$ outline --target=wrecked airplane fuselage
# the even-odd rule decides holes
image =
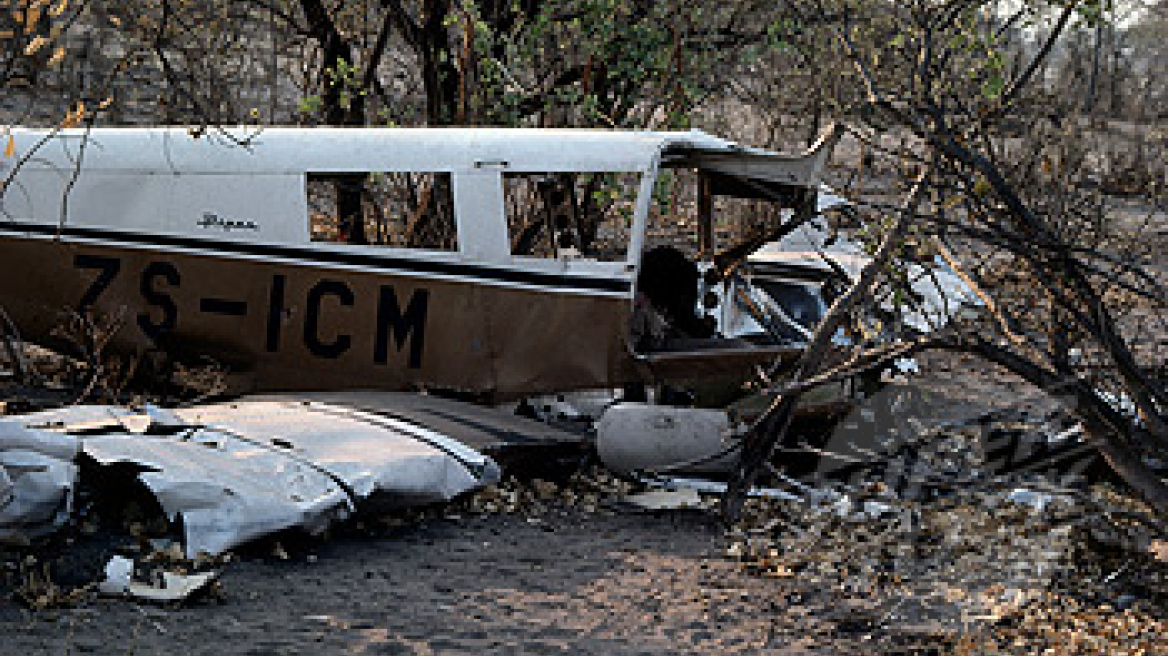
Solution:
[[[711,199],[719,194],[764,197],[798,212],[813,207],[821,170],[835,140],[834,132],[799,158],[751,149],[702,133],[621,132],[580,130],[275,128],[194,135],[182,128],[123,128],[56,131],[12,130],[16,156],[5,161],[0,228],[0,303],[32,341],[51,339],[64,307],[122,319],[111,345],[135,352],[160,350],[179,360],[210,356],[244,378],[247,390],[282,390],[447,388],[497,399],[716,373],[797,353],[791,346],[735,340],[699,327],[692,307],[676,312],[677,298],[697,297],[688,289],[666,301],[651,287],[697,284],[670,278],[670,260],[689,260],[678,253],[649,257],[646,231],[656,178],[669,167],[697,170],[701,188],[697,197],[699,254],[715,257]],[[605,212],[606,221],[588,221],[582,211]]]

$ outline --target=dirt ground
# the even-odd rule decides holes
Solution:
[[[724,557],[721,529],[705,515],[690,513],[661,516],[580,512],[564,509],[537,519],[512,515],[440,517],[373,536],[354,534],[290,547],[288,561],[268,556],[246,556],[226,567],[218,597],[174,609],[99,598],[72,609],[31,613],[9,600],[0,601],[0,654],[203,654],[212,655],[311,654],[820,654],[800,648],[800,643],[840,629],[823,620],[800,621],[774,580],[748,575],[738,563]]]
[[[597,512],[553,501],[532,512],[476,515],[454,507],[414,520],[350,525],[326,539],[272,539],[243,550],[225,567],[217,593],[176,608],[89,595],[76,607],[32,612],[10,595],[19,578],[11,562],[0,573],[0,655],[96,654],[129,655],[198,654],[235,656],[277,654],[911,654],[976,653],[954,636],[962,628],[907,618],[892,619],[862,591],[836,589],[801,575],[770,576],[725,555],[730,542],[713,512],[685,511],[661,514],[637,514],[603,507]],[[1049,403],[1038,393],[991,370],[952,359],[928,362],[930,375],[917,380],[934,396],[932,420],[941,422],[1004,406],[1040,411]],[[88,549],[66,548],[86,562],[60,567],[79,579],[65,584],[93,581],[108,544]],[[1091,604],[1106,609],[1108,621],[1123,620],[1126,612]]]

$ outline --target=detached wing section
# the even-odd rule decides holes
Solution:
[[[464,404],[398,395],[336,393],[328,401],[301,396],[285,395],[206,405],[174,411],[149,408],[144,413],[111,406],[77,406],[0,420],[0,542],[27,542],[67,523],[74,486],[88,486],[115,499],[131,488],[144,487],[171,521],[182,524],[186,555],[218,554],[265,535],[296,527],[314,534],[355,513],[441,503],[500,479],[501,471],[495,460],[480,450],[554,446],[567,438],[541,434],[555,431]],[[76,477],[75,457],[82,460],[80,479]]]

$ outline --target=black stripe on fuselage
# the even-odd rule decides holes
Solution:
[[[59,236],[157,247],[162,246],[229,254],[274,257],[303,261],[313,264],[330,264],[365,267],[385,272],[402,272],[476,278],[486,281],[588,291],[625,293],[630,289],[630,281],[611,278],[590,278],[529,271],[518,271],[473,264],[421,260],[406,258],[291,246],[214,240],[174,235],[134,233],[112,229],[20,223],[0,221],[0,232],[46,236]]]

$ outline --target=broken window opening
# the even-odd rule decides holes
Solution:
[[[824,307],[819,287],[781,279],[758,279],[759,288],[746,290],[756,311],[765,305],[770,316],[754,317],[764,325],[778,325],[771,335],[761,334],[749,342],[727,328],[739,328],[744,319],[733,318],[738,314],[751,312],[736,305],[735,296],[747,282],[731,273],[754,250],[776,237],[807,197],[803,189],[687,167],[662,168],[655,184],[637,285],[638,299],[634,309],[632,330],[637,350],[642,353],[687,350],[692,351],[759,346],[788,346],[806,341],[809,332],[821,320]],[[729,320],[734,326],[721,325]]]
[[[390,172],[307,174],[307,191],[310,237],[313,242],[374,245],[444,251],[457,251],[458,244],[450,173]]]
[[[549,259],[566,259],[579,257],[608,262],[624,261],[627,257],[641,174],[631,173],[562,173],[508,174],[503,175],[505,204],[512,255],[517,256]]]
[[[662,170],[655,183],[653,207],[650,213],[646,243],[650,246],[669,244],[690,255],[710,260],[714,254],[734,245],[748,241],[754,236],[772,233],[784,222],[790,219],[797,199],[792,191],[773,187],[766,183],[687,168],[668,168]],[[710,234],[702,234],[704,215],[710,217]]]

